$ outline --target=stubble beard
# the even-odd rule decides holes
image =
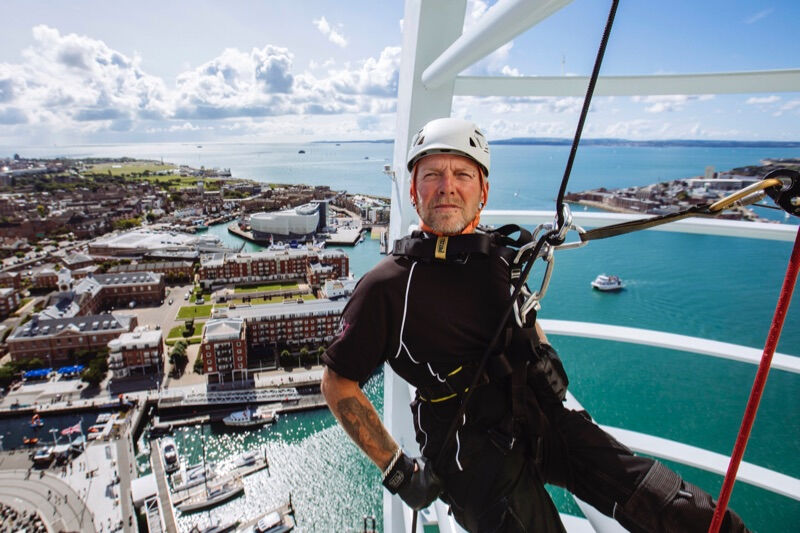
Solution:
[[[438,234],[447,235],[458,235],[470,224],[477,214],[478,210],[477,207],[471,210],[468,206],[459,205],[459,211],[449,211],[441,213],[437,213],[435,207],[438,204],[433,202],[428,206],[420,206],[419,211],[420,218]],[[453,203],[451,200],[446,203]]]

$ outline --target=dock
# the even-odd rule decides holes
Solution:
[[[151,456],[151,468],[156,480],[158,503],[163,520],[165,533],[177,533],[178,531],[174,510],[170,495],[170,491],[168,486],[161,448],[158,441],[153,441],[150,446]]]

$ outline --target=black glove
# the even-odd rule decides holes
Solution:
[[[541,343],[536,351],[536,359],[532,366],[533,375],[538,385],[544,390],[550,389],[562,403],[566,398],[566,394],[569,381],[561,361],[556,351],[549,344]]]
[[[439,495],[442,491],[442,483],[433,471],[432,467],[423,457],[410,458],[401,451],[397,459],[384,474],[383,485],[393,494],[398,494],[407,505],[413,509],[420,510],[429,506]]]

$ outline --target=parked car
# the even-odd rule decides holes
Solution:
[[[171,297],[168,301],[168,304],[171,305],[173,304],[173,300]]]

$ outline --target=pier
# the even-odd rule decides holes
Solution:
[[[164,530],[168,533],[177,533],[178,529],[166,476],[161,448],[159,440],[153,440],[150,445],[151,457],[151,468],[156,481],[158,503],[160,508],[160,514],[163,519]]]

